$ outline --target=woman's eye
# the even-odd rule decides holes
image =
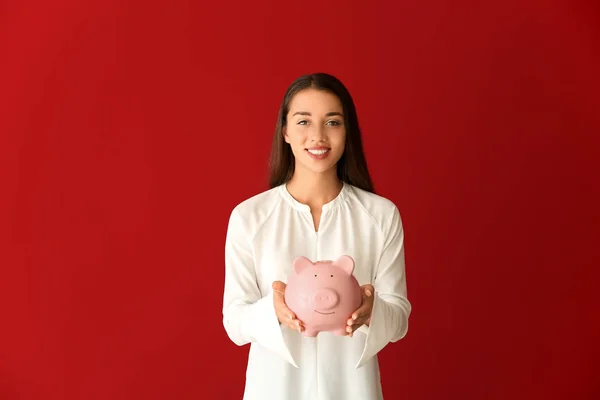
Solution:
[[[328,121],[328,124],[330,124],[334,126],[336,126],[340,125],[340,122],[339,121],[331,120],[333,121]]]
[[[305,125],[309,122],[305,120],[301,120],[296,123],[299,125]]]

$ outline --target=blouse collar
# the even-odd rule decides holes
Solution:
[[[306,204],[301,203],[292,196],[287,189],[287,183],[283,183],[285,184],[280,185],[280,192],[283,198],[294,208],[299,211],[303,212],[310,213],[310,207]],[[346,197],[348,188],[348,184],[342,181],[342,187],[339,193],[334,199],[327,203],[323,205],[322,210],[322,214],[334,208],[339,204],[343,202]]]

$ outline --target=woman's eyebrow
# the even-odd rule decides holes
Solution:
[[[298,115],[312,116],[310,112],[302,111],[298,111],[294,113],[293,116]],[[326,116],[339,116],[343,117],[343,114],[339,112],[329,112],[324,115]]]

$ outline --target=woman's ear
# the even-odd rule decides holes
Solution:
[[[290,142],[289,143],[289,138],[287,134],[287,127],[283,127],[282,129],[282,133],[284,141],[289,144]]]

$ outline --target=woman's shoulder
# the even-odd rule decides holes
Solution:
[[[232,215],[236,215],[250,225],[255,225],[266,219],[276,207],[277,203],[282,200],[279,191],[282,189],[278,186],[253,195],[241,201],[235,205],[232,211]]]
[[[371,221],[378,226],[379,230],[385,234],[383,235],[388,235],[397,230],[402,228],[403,222],[398,208],[394,202],[388,198],[354,186],[349,186],[348,194],[350,205],[349,209],[352,212],[359,210]]]
[[[398,208],[392,200],[382,195],[371,192],[352,185],[347,184],[350,200],[357,203],[369,213],[375,216],[385,217],[391,214],[398,212]]]

